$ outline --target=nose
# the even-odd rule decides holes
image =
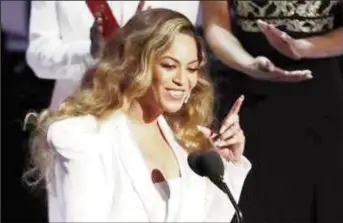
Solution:
[[[173,80],[176,84],[180,86],[184,86],[187,85],[188,79],[187,71],[183,70],[185,69],[181,69],[177,72],[176,73],[173,79]]]

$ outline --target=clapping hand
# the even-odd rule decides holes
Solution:
[[[296,70],[288,71],[276,66],[270,59],[264,56],[257,56],[248,66],[248,75],[252,76],[253,78],[261,80],[291,82],[297,82],[307,80],[313,78],[310,70]],[[261,20],[258,20],[257,23],[261,31],[265,36],[268,40],[269,44],[282,54],[288,57],[296,60],[300,59],[302,54],[302,50],[308,47],[309,43],[301,39],[297,40],[293,38],[289,35],[276,28],[275,26],[267,23]]]
[[[103,19],[100,12],[95,15],[95,19],[93,24],[90,30],[91,47],[90,51],[93,58],[98,58],[101,51],[104,45],[103,28]]]
[[[260,80],[264,80],[276,82],[298,82],[310,79],[314,78],[313,77],[310,70],[298,70],[288,71],[276,66],[271,60],[266,57],[262,56],[258,56],[247,66],[248,70],[247,72],[252,78]]]
[[[244,100],[244,96],[240,96],[236,101],[231,109],[223,121],[220,128],[219,133],[215,133],[211,131],[211,129],[202,126],[198,126],[199,131],[200,131],[212,142],[213,146],[221,155],[224,158],[228,161],[231,161],[235,163],[240,161],[244,150],[245,142],[245,137],[243,131],[240,126],[239,121],[239,116],[238,114],[242,105]]]
[[[272,24],[270,24],[261,20],[258,20],[257,23],[262,33],[264,34],[268,41],[270,45],[274,47],[278,52],[286,56],[295,60],[298,60],[302,58],[302,50],[309,46],[310,43],[304,39],[295,39],[285,32],[282,31],[276,27]]]

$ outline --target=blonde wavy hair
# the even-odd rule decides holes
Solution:
[[[53,167],[55,152],[47,143],[47,130],[52,123],[58,120],[91,114],[100,121],[112,112],[121,108],[132,101],[145,95],[152,82],[152,66],[156,55],[160,55],[170,47],[175,36],[180,33],[192,36],[196,42],[200,64],[198,77],[198,81],[187,103],[178,112],[171,114],[165,114],[166,119],[173,130],[177,138],[185,147],[188,152],[198,149],[210,148],[210,143],[197,129],[197,125],[212,126],[213,118],[214,90],[205,73],[205,50],[200,39],[197,35],[194,27],[185,16],[175,11],[164,9],[151,9],[139,13],[132,17],[124,27],[120,28],[112,38],[108,40],[97,64],[86,72],[79,87],[74,94],[69,97],[54,111],[48,109],[35,116],[35,127],[30,149],[30,168],[24,175],[24,180],[31,185],[35,185],[53,174]]]

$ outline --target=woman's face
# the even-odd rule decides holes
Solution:
[[[178,111],[182,106],[191,93],[191,90],[196,86],[198,78],[199,61],[198,60],[198,49],[194,38],[185,34],[177,34],[170,48],[165,52],[157,57],[153,66],[153,80],[152,91],[157,107],[165,112],[172,113]]]

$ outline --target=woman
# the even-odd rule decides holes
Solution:
[[[254,164],[245,184],[242,195],[241,206],[245,215],[245,222],[273,222],[324,222],[329,223],[343,222],[343,115],[343,85],[336,56],[343,54],[343,27],[334,27],[334,21],[341,6],[339,1],[286,1],[230,0],[232,1],[203,1],[203,10],[205,35],[211,49],[222,62],[236,70],[227,74],[229,85],[222,85],[223,100],[220,105],[225,108],[231,104],[232,97],[237,94],[245,94],[246,102],[241,114],[242,127],[248,139],[246,151],[247,158]],[[229,11],[235,14],[235,21],[232,25]]]
[[[103,54],[95,68],[87,72],[77,92],[71,96],[54,112],[46,111],[40,115],[37,130],[36,145],[32,152],[34,162],[41,176],[47,176],[47,183],[49,194],[49,215],[50,221],[68,222],[73,221],[111,222],[118,221],[228,221],[232,218],[234,210],[226,196],[205,178],[198,177],[187,165],[187,153],[196,150],[215,148],[220,152],[225,160],[225,178],[237,201],[245,178],[250,168],[250,162],[241,156],[245,141],[238,120],[238,112],[243,100],[241,96],[229,113],[218,134],[211,134],[213,92],[211,83],[207,81],[204,72],[204,51],[190,21],[179,13],[165,9],[152,9],[137,14],[105,45]],[[50,148],[41,145],[46,141]]]

